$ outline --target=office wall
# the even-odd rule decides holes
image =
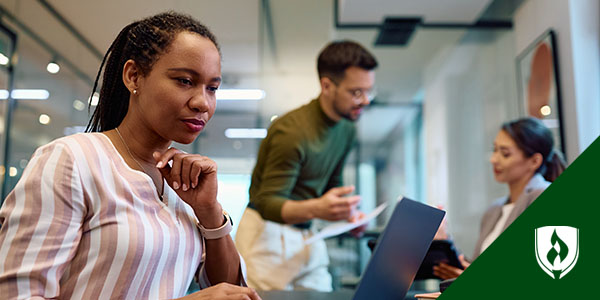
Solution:
[[[562,93],[564,125],[567,148],[566,149],[568,161],[572,162],[600,133],[600,2],[596,0],[527,0],[516,12],[514,18],[515,44],[517,53],[521,52],[534,40],[548,29],[552,29],[556,32],[558,52],[559,76]]]
[[[496,198],[507,194],[506,186],[494,182],[492,169],[488,161],[493,147],[493,141],[501,124],[506,121],[518,117],[518,106],[516,90],[516,71],[514,59],[514,33],[510,31],[482,31],[467,33],[458,45],[444,50],[432,60],[425,72],[424,107],[424,127],[426,178],[426,197],[428,203],[444,206],[448,212],[448,230],[460,250],[468,256],[471,256],[478,234],[481,217],[484,211]]]
[[[490,33],[469,31],[458,45],[445,49],[431,61],[425,72],[424,131],[425,137],[426,185],[427,203],[444,205],[448,210],[449,231],[462,252],[471,256],[478,233],[482,214],[492,201],[508,192],[506,186],[495,183],[488,159],[491,153],[493,140],[502,122],[519,117],[515,57],[549,28],[556,32],[563,105],[563,112],[568,162],[572,162],[600,133],[600,28],[599,24],[600,2],[593,0],[574,1],[552,0],[527,0],[515,11],[513,31]]]

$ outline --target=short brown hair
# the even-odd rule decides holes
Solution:
[[[341,41],[335,41],[328,44],[319,54],[317,62],[317,67],[319,78],[327,77],[335,81],[343,79],[346,69],[355,66],[370,71],[376,68],[378,64],[374,56],[361,45],[352,41],[345,40]]]

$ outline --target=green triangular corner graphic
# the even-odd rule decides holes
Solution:
[[[466,299],[600,299],[600,292],[598,292],[600,263],[600,138],[598,138],[567,168],[559,178],[527,208],[483,254],[438,298],[439,300]],[[536,260],[535,241],[535,229],[544,226],[571,226],[579,229],[579,257],[574,267],[562,279],[554,279],[544,272]]]

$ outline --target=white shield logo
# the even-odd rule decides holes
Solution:
[[[546,226],[535,229],[535,244],[536,258],[539,265],[549,276],[555,279],[559,279],[566,275],[575,265],[578,259],[579,251],[579,229],[568,226]]]

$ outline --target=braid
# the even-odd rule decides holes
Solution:
[[[211,40],[218,50],[219,48],[215,37],[205,26],[189,16],[173,12],[165,12],[130,24],[123,28],[109,48],[103,59],[95,81],[91,96],[95,93],[103,67],[104,71],[102,85],[98,104],[86,128],[86,132],[97,132],[110,130],[115,128],[121,123],[128,111],[130,92],[123,83],[122,78],[123,67],[126,61],[130,59],[134,60],[142,76],[148,75],[154,64],[162,54],[166,53],[170,45],[179,32],[193,32]],[[91,106],[90,102],[88,112]]]
[[[97,107],[92,116],[86,128],[86,132],[98,132],[115,128],[120,124],[117,124],[111,128],[107,129],[104,127],[110,127],[110,124],[101,124],[101,121],[110,121],[111,113],[115,111],[115,106],[120,106],[116,110],[126,112],[128,107],[128,101],[114,101],[111,106],[107,103],[111,100],[100,101],[106,99],[121,99],[118,90],[119,85],[126,89],[119,73],[119,59],[124,49],[127,35],[131,27],[136,26],[137,21],[123,28],[109,48],[103,59],[96,78],[90,98],[91,100],[95,93],[104,66],[106,65],[104,72],[103,82]],[[92,105],[91,101],[88,105],[88,113]],[[119,119],[124,118],[124,113]]]

